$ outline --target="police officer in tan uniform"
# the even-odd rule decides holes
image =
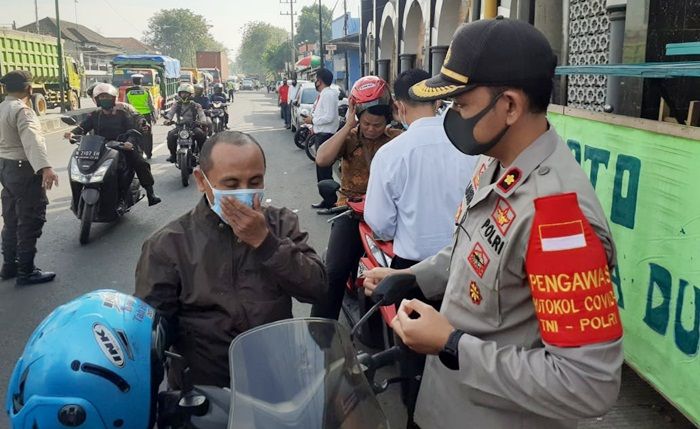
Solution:
[[[35,267],[36,241],[41,236],[48,202],[46,190],[51,189],[54,184],[58,185],[58,177],[50,165],[40,123],[30,105],[32,75],[26,71],[11,71],[0,79],[8,95],[0,105],[0,181],[3,187],[2,194],[2,214],[4,222],[2,233],[2,250],[4,261],[0,274],[0,278],[4,280],[17,277],[17,285],[37,284],[52,281],[55,277],[55,273],[43,271]]]
[[[420,100],[454,98],[453,108],[445,115],[444,128],[452,144],[468,155],[482,154],[457,215],[453,243],[435,256],[409,269],[427,298],[445,297],[439,312],[419,300],[403,301],[392,325],[395,331],[412,350],[428,355],[414,419],[421,428],[575,428],[578,419],[602,415],[613,405],[618,395],[623,358],[622,331],[610,274],[616,262],[613,240],[605,216],[589,180],[546,117],[556,59],[546,38],[528,23],[500,18],[464,24],[455,34],[441,74],[412,87],[410,95]],[[371,294],[378,281],[393,271],[380,268],[366,274],[366,293]]]

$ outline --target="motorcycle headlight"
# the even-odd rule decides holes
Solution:
[[[80,172],[75,158],[71,158],[70,169],[70,176],[72,181],[78,182],[84,184],[95,183],[103,181],[104,177],[109,169],[114,159],[109,159],[102,165],[93,173],[84,174]]]
[[[189,139],[190,135],[189,131],[187,130],[181,130],[179,133],[179,137],[182,139]]]
[[[92,175],[89,182],[92,183],[99,182],[103,181],[104,177],[109,169],[113,161],[113,159],[108,159],[105,163],[98,168]]]
[[[76,158],[72,157],[70,161],[70,177],[72,181],[82,183],[89,183],[89,177],[81,173],[78,166]]]
[[[383,267],[389,267],[391,263],[391,259],[385,256],[385,255],[379,247],[373,238],[368,235],[365,235],[365,240],[372,255],[379,265]]]

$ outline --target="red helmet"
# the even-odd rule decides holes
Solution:
[[[382,106],[384,107],[379,114],[384,114],[383,111],[390,107],[392,102],[389,88],[386,82],[382,79],[376,76],[367,76],[359,79],[353,86],[351,90],[350,99],[354,104],[356,113],[358,117],[367,109],[377,106]]]

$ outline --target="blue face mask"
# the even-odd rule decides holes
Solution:
[[[257,194],[259,196],[259,200],[261,203],[264,196],[264,189],[247,189],[225,190],[216,189],[211,184],[206,175],[202,172],[203,177],[211,189],[214,197],[214,201],[209,201],[210,207],[225,223],[229,223],[224,219],[222,205],[223,198],[229,196],[234,198],[240,202],[252,208],[254,204],[254,199]]]

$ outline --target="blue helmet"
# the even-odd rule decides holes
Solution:
[[[158,385],[162,377],[163,347],[164,333],[153,308],[137,298],[111,290],[99,290],[82,296],[54,310],[34,331],[13,371],[8,389],[6,407],[13,429],[76,428],[151,428],[155,422]]]

